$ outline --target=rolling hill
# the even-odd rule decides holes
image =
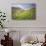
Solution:
[[[34,8],[25,10],[21,8],[17,7],[15,7],[11,10],[13,10],[12,13],[12,18],[18,20],[34,20],[36,17],[36,9]]]

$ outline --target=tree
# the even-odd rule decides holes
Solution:
[[[0,25],[3,29],[3,22],[5,22],[6,18],[6,16],[4,12],[0,11]]]

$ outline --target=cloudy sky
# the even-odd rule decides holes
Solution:
[[[35,4],[26,3],[28,4],[24,3],[26,4],[16,4],[12,6],[17,7],[19,7],[26,10],[27,9],[34,7],[35,7]]]

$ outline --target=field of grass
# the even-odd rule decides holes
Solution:
[[[12,18],[18,20],[31,20],[35,19],[35,14],[36,16],[35,12],[36,12],[34,8],[33,8],[29,10],[20,11],[22,10],[19,11],[19,10],[16,12],[14,12]]]

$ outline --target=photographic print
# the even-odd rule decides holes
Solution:
[[[36,4],[32,3],[21,3],[19,4],[15,4],[13,5],[11,11],[12,9],[12,19],[15,20],[35,20],[36,18]]]

